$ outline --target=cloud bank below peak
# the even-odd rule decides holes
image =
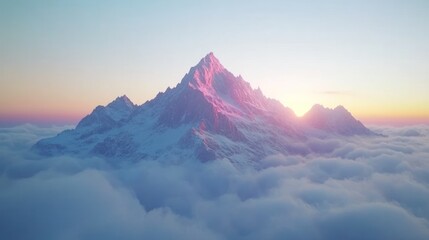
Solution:
[[[205,164],[193,161],[176,164],[165,164],[161,161],[144,161],[114,169],[102,158],[80,158],[63,156],[40,159],[28,152],[29,147],[38,139],[63,130],[59,128],[40,128],[27,125],[18,127],[0,129],[1,140],[0,157],[0,225],[0,238],[5,239],[183,239],[418,239],[429,239],[429,128],[425,126],[398,128],[380,127],[372,130],[388,136],[384,138],[349,137],[325,142],[315,139],[306,143],[313,148],[326,149],[325,153],[302,156],[273,155],[261,160],[259,170],[239,171],[228,161],[219,159]]]

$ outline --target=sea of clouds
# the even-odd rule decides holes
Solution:
[[[259,170],[249,169],[237,170],[228,160],[218,160],[202,164],[193,160],[178,164],[169,164],[156,161],[145,161],[113,168],[102,159],[94,157],[81,160],[68,155],[41,159],[28,150],[39,139],[54,135],[67,127],[40,128],[29,124],[16,127],[0,129],[0,239],[66,239],[332,239],[429,239],[429,126],[416,126],[399,128],[379,127],[371,129],[387,137],[359,137],[324,140],[315,139],[307,141],[311,148],[324,153],[305,156],[274,155],[261,160]]]

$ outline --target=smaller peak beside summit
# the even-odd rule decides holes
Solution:
[[[120,101],[131,102],[131,101],[125,94],[121,96],[119,96],[113,101]]]
[[[130,100],[125,94],[121,96],[119,96],[115,99],[121,99],[130,101]]]
[[[320,104],[314,104],[310,110],[309,112],[315,111],[318,110],[318,111],[323,110],[327,110],[329,109]]]
[[[344,107],[345,106],[339,105],[333,109],[335,110],[333,111],[340,112],[348,112],[346,113],[350,112]]]
[[[373,133],[368,129],[360,122],[354,118],[351,114],[344,106],[340,105],[334,108],[335,109],[325,107],[319,104],[316,104],[302,117],[305,124],[314,128],[320,129],[328,132],[335,133],[342,135],[373,135]]]
[[[312,107],[303,117],[304,119],[308,119],[315,118],[321,120],[319,119],[325,118],[329,119],[336,118],[353,118],[349,111],[343,106],[341,105],[336,106],[338,107],[332,108],[326,107],[320,104],[316,104],[312,106]]]
[[[344,106],[340,105],[339,105],[334,108],[332,108],[326,107],[320,104],[314,104],[310,110],[305,114],[307,115],[311,115],[317,113],[332,114],[336,113],[337,114],[350,114],[349,112]]]
[[[123,96],[119,96],[113,101],[106,106],[107,107],[118,109],[125,108],[132,109],[136,107],[136,105],[125,95],[121,95]]]
[[[105,128],[109,128],[113,126],[121,120],[128,118],[131,114],[137,107],[126,95],[118,97],[107,105],[103,106],[99,105],[88,115],[81,120],[78,124],[76,128],[81,128],[90,126],[94,127]]]

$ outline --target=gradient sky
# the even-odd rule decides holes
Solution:
[[[190,68],[212,50],[226,68],[235,74],[239,74],[255,88],[259,86],[267,97],[276,98],[302,116],[315,102],[331,107],[341,104],[365,123],[429,123],[429,0],[380,1],[374,0],[363,1],[170,1],[15,1],[0,1],[0,122],[75,123],[97,105],[105,105],[120,95],[126,94],[135,103],[140,104],[152,98],[159,92],[176,85]]]

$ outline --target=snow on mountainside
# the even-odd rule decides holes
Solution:
[[[118,123],[119,121],[124,120],[130,116],[137,106],[132,103],[125,94],[124,96],[116,98],[116,99],[105,107],[101,106],[97,106],[92,113],[81,120],[77,126],[77,128],[81,128],[95,125],[108,126],[112,126]]]
[[[248,166],[269,155],[276,154],[308,154],[315,150],[301,143],[305,142],[315,129],[327,134],[348,135],[369,135],[373,134],[358,121],[354,119],[348,111],[341,107],[331,110],[317,105],[301,120],[296,117],[292,110],[283,106],[280,102],[265,97],[259,88],[255,90],[239,76],[235,76],[223,67],[213,54],[209,53],[196,66],[192,67],[177,86],[159,94],[153,99],[139,106],[135,105],[125,96],[119,97],[105,107],[99,106],[90,114],[81,120],[75,129],[63,132],[55,137],[41,140],[34,146],[35,150],[44,155],[69,154],[86,156],[91,155],[99,155],[118,163],[124,161],[137,161],[143,159],[154,159],[174,161],[181,161],[185,159],[197,159],[201,161],[207,161],[219,158],[227,158],[237,166]]]

